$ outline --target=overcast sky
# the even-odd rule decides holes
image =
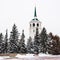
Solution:
[[[47,33],[52,32],[54,34],[56,34],[60,36],[60,0],[0,0],[0,34],[2,32],[4,35],[7,28],[8,30],[9,34],[12,29],[13,24],[15,23],[16,24],[20,34],[23,28],[25,31],[25,35],[28,36],[29,32],[29,22],[32,21],[30,20],[34,18],[34,8],[36,5],[37,15],[38,19],[42,22],[42,27],[45,27],[47,29]]]

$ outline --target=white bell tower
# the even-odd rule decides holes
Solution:
[[[37,27],[40,34],[41,30],[41,22],[38,20],[36,12],[36,8],[35,6],[34,17],[29,23],[29,35],[33,40],[36,33],[36,29]]]

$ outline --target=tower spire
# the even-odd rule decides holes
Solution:
[[[35,6],[34,17],[37,17],[36,11],[36,7]]]

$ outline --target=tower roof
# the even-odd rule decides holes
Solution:
[[[37,22],[41,23],[37,17],[36,8],[35,6],[34,11],[34,17],[30,22],[30,23]]]
[[[38,21],[36,10],[36,8],[35,6],[34,13],[34,18],[31,20]]]
[[[36,11],[36,7],[35,6],[34,17],[37,17]]]

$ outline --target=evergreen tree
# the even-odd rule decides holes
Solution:
[[[10,36],[10,37],[9,41],[10,39],[9,44],[10,44],[9,47],[9,52],[12,53],[17,53],[18,51],[18,40],[19,34],[17,28],[17,27],[14,23]]]
[[[4,53],[4,46],[3,39],[3,35],[4,34],[0,33],[0,53]]]
[[[8,51],[8,33],[6,29],[6,33],[4,41],[5,48],[4,52],[5,51],[6,54]]]
[[[0,33],[0,43],[4,42],[3,41],[3,35],[4,34]]]
[[[49,33],[48,36],[47,48],[47,52],[50,53],[51,51],[52,44],[53,38],[53,37],[52,33]]]
[[[37,54],[39,53],[39,49],[40,41],[38,28],[36,28],[36,34],[34,38],[34,53]]]
[[[41,48],[40,52],[45,53],[47,53],[47,43],[48,37],[47,36],[46,29],[44,27],[40,35],[41,38],[40,43],[40,48]]]
[[[22,32],[21,38],[19,44],[20,49],[20,53],[26,53],[27,51],[24,38],[25,38],[24,31],[23,29]]]
[[[27,52],[29,53],[33,53],[33,45],[32,38],[30,36],[27,42]]]
[[[57,35],[53,37],[50,47],[50,52],[48,53],[55,55],[59,55],[60,53],[60,44],[59,35],[58,37]]]

